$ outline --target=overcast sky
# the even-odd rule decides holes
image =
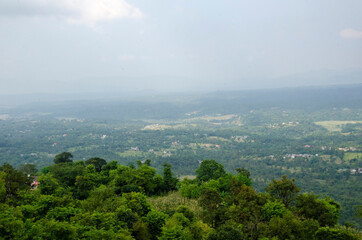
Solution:
[[[316,74],[321,78],[336,74],[362,71],[362,0],[285,0],[243,1],[217,0],[174,0],[170,1],[146,0],[0,0],[0,94],[113,91],[136,91],[140,90],[173,91],[202,90],[206,91],[306,85],[312,83],[306,78]],[[349,82],[348,78],[337,83]],[[300,76],[296,81],[294,75]],[[323,82],[328,84],[328,79]]]

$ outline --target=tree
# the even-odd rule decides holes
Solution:
[[[306,194],[299,195],[297,199],[297,203],[296,205],[297,209],[297,213],[302,216],[309,219],[314,219],[318,221],[321,226],[333,226],[337,224],[339,217],[340,209],[340,205],[334,201],[330,198],[317,199],[317,195],[311,193],[304,193]]]
[[[117,161],[110,161],[112,162],[108,162],[104,167],[103,165],[103,170],[104,170],[108,171],[117,169],[118,163]]]
[[[148,214],[148,212],[150,212],[152,208],[152,206],[147,200],[146,196],[140,193],[130,192],[132,193],[124,193],[122,196],[122,203],[134,212],[138,214],[141,218],[142,217]]]
[[[347,229],[338,228],[320,227],[316,233],[316,239],[319,240],[356,240],[360,239],[360,238],[347,230]]]
[[[73,155],[71,153],[67,152],[62,152],[64,153],[61,153],[55,156],[54,161],[55,164],[62,163],[73,162],[72,157],[73,159]]]
[[[169,240],[173,239],[182,240],[192,239],[192,237],[188,227],[189,227],[191,223],[190,220],[181,213],[180,212],[176,212],[172,217],[168,219],[165,225],[162,229],[162,233],[160,238],[158,239],[163,240]]]
[[[74,196],[78,199],[83,200],[87,198],[88,198],[90,190],[95,186],[94,182],[88,177],[86,176],[77,176],[76,178]]]
[[[265,219],[268,221],[273,217],[283,217],[283,216],[286,212],[287,211],[285,207],[282,203],[276,201],[274,202],[269,202],[265,204],[262,210],[263,215],[264,219]]]
[[[295,180],[295,179],[289,180],[286,175],[283,175],[281,180],[273,180],[266,189],[267,191],[273,198],[281,200],[284,205],[288,208],[290,205],[294,203],[298,194],[300,190],[301,189],[294,184]]]
[[[182,197],[191,198],[199,198],[201,194],[201,187],[196,184],[190,183],[185,180],[183,181],[182,182],[179,190]]]
[[[30,189],[31,179],[25,174],[15,169],[10,165],[6,163],[0,167],[0,171],[2,179],[0,179],[3,183],[1,184],[0,182],[0,185],[4,185],[5,187],[5,191],[6,191],[4,200],[18,197],[17,193],[19,190],[23,190]]]
[[[246,176],[248,179],[250,176],[250,171],[244,168],[236,168],[236,171],[240,174]]]
[[[13,208],[6,204],[0,204],[0,239],[25,239],[27,229],[22,219],[23,217],[21,210],[18,208]]]
[[[163,166],[164,167],[163,171],[164,189],[166,192],[174,190],[176,190],[176,186],[178,182],[178,179],[174,177],[171,169],[172,166],[170,164],[166,163],[164,163]]]
[[[94,165],[95,168],[97,172],[101,172],[103,166],[107,164],[106,160],[103,159],[98,157],[93,157],[95,158],[91,158],[85,161],[85,165],[90,165],[90,164]]]
[[[217,218],[220,217],[218,211],[219,207],[222,203],[222,199],[219,194],[217,190],[210,188],[206,188],[202,190],[202,192],[201,196],[199,200],[199,204],[202,208],[203,209],[202,214],[205,222],[209,223],[212,227],[215,227],[218,223]]]
[[[34,233],[33,237],[35,237],[35,239],[65,239],[63,240],[70,239],[76,239],[77,235],[77,230],[76,226],[74,226],[67,222],[61,222],[53,220],[43,219],[39,221],[38,221],[33,228]]]
[[[0,202],[4,201],[6,196],[6,192],[5,179],[6,173],[4,172],[0,172]]]
[[[258,228],[258,224],[262,221],[263,217],[263,212],[262,210],[268,200],[265,194],[258,193],[251,187],[246,185],[242,185],[239,190],[236,196],[232,192],[232,201],[227,204],[230,206],[227,210],[227,215],[230,219],[234,223],[243,225],[244,232],[246,236],[252,239],[255,239],[255,235]],[[237,193],[237,191],[234,192]]]
[[[193,222],[195,219],[195,215],[188,207],[183,205],[179,205],[177,209],[176,210],[177,213],[181,213],[188,219],[189,219],[190,222]]]
[[[356,207],[356,217],[358,218],[362,218],[362,205],[360,205]]]
[[[152,165],[151,164],[151,160],[150,159],[146,159],[148,160],[145,160],[144,164],[148,166]]]
[[[219,163],[214,160],[203,160],[200,165],[198,169],[196,170],[197,178],[198,180],[203,181],[208,181],[211,179],[217,179],[226,175],[224,168],[224,166],[220,163]]]
[[[241,230],[233,226],[229,225],[222,225],[214,231],[209,234],[206,239],[207,240],[240,240],[245,239]]]
[[[38,170],[37,169],[35,164],[23,164],[17,169],[27,175],[34,176]]]
[[[75,163],[69,162],[65,162],[67,163],[61,163],[55,164],[51,166],[51,171],[50,171],[54,177],[58,180],[59,184],[60,184],[65,187],[71,186],[75,186],[74,185],[76,181],[76,177],[84,175],[84,166]]]
[[[260,234],[271,239],[296,239],[300,240],[307,239],[314,239],[314,233],[310,235],[305,234],[306,230],[305,229],[304,222],[300,220],[289,211],[282,217],[273,217],[268,224],[261,224],[259,227]],[[314,229],[314,231],[318,229]],[[306,231],[309,232],[311,231]]]
[[[159,237],[162,231],[162,228],[165,224],[166,220],[168,216],[164,213],[153,210],[149,212],[148,213],[143,219],[145,223],[146,222],[148,226],[149,231],[152,236],[152,239],[157,239],[158,235]]]
[[[137,169],[133,169],[129,167],[122,166],[117,169],[118,174],[115,178],[115,183],[116,187],[121,188],[125,185],[131,185],[135,186],[135,185],[140,187],[144,190],[146,194],[150,194],[155,192],[157,186],[156,169],[146,165],[142,165]]]
[[[39,181],[40,183],[39,188],[41,193],[46,195],[50,195],[55,193],[55,191],[59,188],[59,184],[56,178],[55,178],[49,173],[50,174],[43,175],[39,177]]]

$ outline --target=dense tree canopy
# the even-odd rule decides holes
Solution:
[[[7,164],[0,167],[0,196],[2,201],[0,205],[0,239],[152,239],[217,240],[238,239],[345,239],[358,240],[362,236],[352,228],[343,228],[337,224],[340,210],[340,205],[329,197],[320,198],[312,193],[299,194],[300,189],[294,186],[296,180],[290,180],[283,176],[281,180],[274,180],[269,186],[269,193],[259,193],[252,188],[249,171],[244,169],[235,175],[225,172],[222,165],[213,160],[204,160],[205,164],[198,169],[199,178],[193,180],[185,179],[177,185],[169,164],[164,165],[163,176],[157,174],[155,169],[151,167],[151,161],[138,163],[136,168],[112,162],[105,164],[98,170],[91,160],[88,165],[82,161],[74,162],[60,162],[51,166],[34,180],[39,180],[38,188],[29,189],[31,178]],[[201,171],[209,168],[218,170],[216,174],[203,178],[208,172]],[[288,208],[284,202],[290,203]]]
[[[72,161],[73,155],[71,153],[67,152],[62,152],[64,153],[57,154],[54,159],[54,162],[55,164],[62,163],[72,162],[73,160]]]
[[[221,177],[225,176],[226,172],[225,174],[224,166],[220,163],[219,163],[214,160],[203,160],[200,165],[198,169],[196,170],[197,178],[201,181],[208,181],[212,179],[217,179]]]
[[[279,200],[287,207],[288,207],[295,202],[297,196],[300,190],[295,184],[295,179],[289,180],[286,175],[283,175],[281,180],[273,180],[266,189],[269,194],[273,197]]]

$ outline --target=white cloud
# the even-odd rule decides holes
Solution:
[[[344,38],[355,39],[362,38],[362,31],[358,31],[353,29],[348,28],[350,29],[345,29],[340,32],[340,36]]]
[[[36,16],[54,16],[61,17],[71,23],[78,24],[86,24],[92,26],[97,22],[125,18],[138,18],[142,17],[142,12],[137,8],[129,4],[124,0],[20,0],[16,1],[12,0],[0,0],[0,15],[5,15],[9,16],[13,15]]]

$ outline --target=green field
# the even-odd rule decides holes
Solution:
[[[344,156],[343,160],[348,161],[352,160],[353,159],[362,160],[362,153],[355,153],[347,152],[349,153],[345,153]]]
[[[351,124],[362,123],[362,121],[319,121],[314,123],[325,128],[329,131],[334,132],[340,132],[342,130],[342,126],[346,124]]]

